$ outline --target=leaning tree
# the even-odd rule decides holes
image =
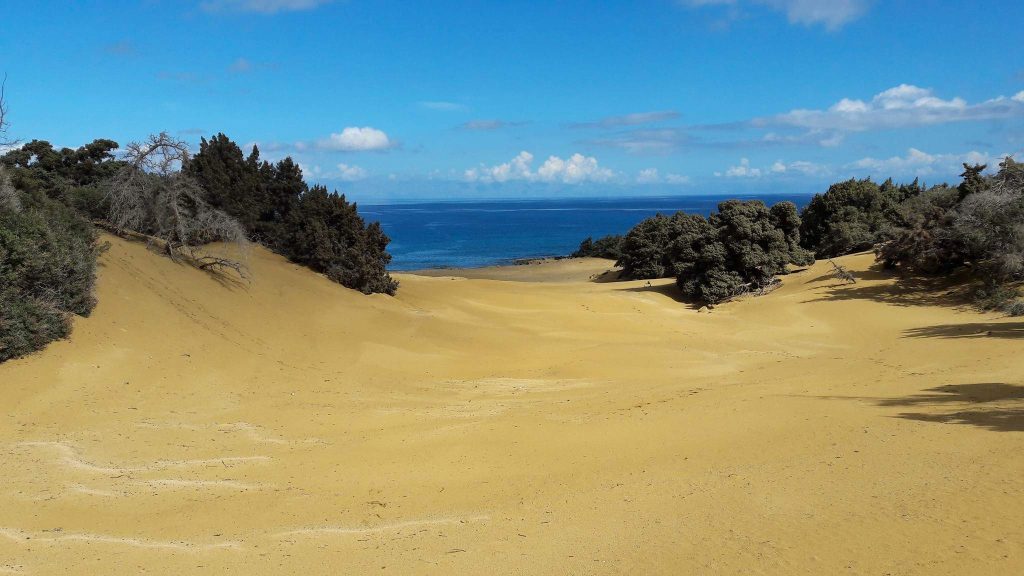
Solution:
[[[157,242],[169,258],[187,260],[202,269],[231,269],[243,277],[248,277],[244,261],[247,250],[246,232],[238,221],[225,213],[211,207],[204,199],[204,192],[196,180],[181,170],[190,157],[187,144],[164,133],[149,136],[145,142],[128,144],[125,150],[124,165],[111,180],[108,193],[110,223],[120,234],[128,231],[144,235]]]

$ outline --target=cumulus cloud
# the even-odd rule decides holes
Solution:
[[[606,182],[614,177],[614,171],[600,166],[596,158],[575,154],[566,159],[550,155],[535,172],[532,168],[534,157],[530,152],[522,151],[510,161],[493,166],[484,165],[464,171],[464,179],[473,182],[504,182],[515,180],[556,183],[577,184],[584,182]]]
[[[265,14],[272,14],[281,12],[310,10],[334,1],[332,0],[207,0],[200,3],[200,7],[206,12],[245,12]]]
[[[653,111],[647,112],[634,113],[618,116],[614,116],[606,117],[596,121],[570,124],[570,127],[577,128],[610,128],[628,126],[636,126],[645,124],[656,123],[674,119],[681,115],[675,111]]]
[[[870,6],[872,0],[710,0],[680,0],[683,4],[696,8],[712,6],[727,7],[734,11],[745,5],[761,5],[777,11],[785,13],[790,23],[809,26],[821,24],[830,30],[835,30],[863,16]]]
[[[934,175],[947,176],[962,172],[962,163],[977,164],[987,164],[990,169],[995,168],[1008,154],[992,155],[982,152],[974,151],[958,154],[936,154],[928,153],[916,148],[910,148],[905,155],[879,159],[870,157],[864,158],[849,164],[847,168],[862,172],[868,172],[880,176],[925,176]]]
[[[654,168],[647,169],[644,169],[639,172],[636,179],[637,183],[645,184],[648,183],[657,183],[661,181],[660,175],[658,169]]]
[[[723,172],[714,172],[715,176],[730,178],[745,178],[754,179],[764,177],[797,174],[807,176],[822,176],[830,174],[831,170],[827,166],[807,161],[800,161],[786,162],[778,160],[765,168],[753,167],[748,158],[742,158],[738,165],[730,167]]]
[[[339,172],[338,177],[341,181],[351,182],[365,179],[368,175],[367,171],[361,167],[353,165],[349,165],[344,163],[340,163],[336,166]]]
[[[827,109],[799,109],[775,116],[755,119],[750,123],[756,127],[784,126],[822,132],[852,132],[920,126],[966,121],[990,120],[1024,116],[1024,92],[1009,98],[1002,96],[972,104],[959,97],[944,99],[935,95],[933,90],[906,84],[902,84],[877,94],[868,101],[848,98],[843,98]]]
[[[318,147],[324,149],[350,152],[363,151],[375,151],[384,150],[393,147],[394,143],[384,131],[370,127],[346,127],[339,133],[333,133],[327,138],[317,142]]]
[[[675,185],[682,185],[689,184],[691,180],[688,176],[672,173],[668,173],[662,176],[657,168],[648,168],[638,172],[636,179],[637,184],[654,184],[665,183]]]
[[[755,168],[751,167],[750,162],[748,158],[741,158],[739,165],[729,167],[724,173],[719,172],[715,172],[716,176],[724,176],[728,178],[759,178],[765,173],[759,168]]]

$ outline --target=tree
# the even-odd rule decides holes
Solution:
[[[194,179],[179,169],[189,160],[187,144],[162,133],[149,137],[145,143],[131,143],[126,147],[125,166],[117,172],[109,186],[110,222],[119,231],[128,230],[151,236],[160,242],[166,254],[173,259],[183,256],[191,260],[201,268],[231,268],[241,276],[246,276],[243,260],[247,244],[245,230],[235,219],[221,211],[213,208],[205,201],[202,189]],[[217,241],[229,242],[236,247],[234,255],[221,250],[211,251],[202,249],[205,245]]]
[[[2,81],[0,81],[0,145],[8,145],[12,143],[6,139],[7,130],[9,124],[8,117],[8,109],[5,96],[6,82],[6,75]]]
[[[247,157],[243,157],[242,150],[223,133],[201,141],[199,153],[183,162],[185,172],[196,180],[203,190],[203,197],[209,205],[237,219],[249,237],[294,261],[322,273],[342,285],[368,293],[382,292],[393,294],[398,284],[387,274],[386,267],[392,257],[385,250],[389,240],[378,224],[367,225],[359,215],[356,205],[347,201],[344,196],[320,186],[309,187],[304,180],[300,166],[289,157],[274,164],[260,160],[259,150],[255,145]]]
[[[205,192],[205,198],[213,208],[224,211],[237,219],[247,231],[255,231],[261,213],[265,212],[259,188],[258,153],[254,146],[254,153],[247,161],[239,147],[221,132],[209,140],[201,138],[199,152],[188,160],[183,170],[198,182]]]
[[[590,257],[617,260],[622,257],[622,246],[624,239],[622,235],[608,235],[595,240],[591,236],[582,241],[577,250],[569,256],[575,258]]]
[[[823,194],[816,194],[801,215],[802,222],[800,231],[803,245],[819,257],[831,257],[868,249],[889,236],[893,224],[892,219],[901,195],[919,193],[916,187],[896,187],[889,180],[880,187],[869,179],[851,180],[834,184]]]
[[[962,181],[958,188],[960,200],[964,200],[968,196],[975,193],[980,192],[987,188],[987,184],[982,173],[988,166],[984,164],[978,164],[970,165],[967,163],[963,163],[964,172],[960,174]]]
[[[684,215],[665,216],[657,213],[654,217],[643,220],[627,233],[621,244],[622,255],[616,263],[622,267],[624,276],[637,279],[649,279],[665,277],[672,274],[669,250],[672,241],[676,234],[676,220]]]

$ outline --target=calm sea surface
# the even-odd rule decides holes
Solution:
[[[598,237],[610,234],[623,234],[638,222],[657,213],[670,214],[680,211],[708,215],[726,196],[680,196],[669,197],[613,199],[505,200],[470,202],[447,202],[359,205],[359,212],[368,221],[379,221],[391,240],[388,249],[393,258],[390,268],[394,270],[411,270],[444,267],[476,267],[506,263],[518,259],[570,254],[588,236]],[[811,195],[760,195],[747,197],[759,199],[770,205],[783,200],[793,201],[800,209],[808,203]]]

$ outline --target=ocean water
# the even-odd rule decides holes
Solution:
[[[589,236],[598,237],[610,234],[623,234],[640,221],[657,213],[670,214],[680,211],[707,215],[716,209],[718,203],[732,196],[691,196],[674,197],[511,200],[385,204],[359,204],[359,212],[368,221],[379,221],[391,240],[388,249],[393,258],[389,269],[397,271],[449,267],[476,267],[510,263],[516,259],[566,255],[576,249],[581,241]],[[757,195],[739,199],[759,199],[770,205],[788,199],[801,208],[809,202],[811,195]]]

